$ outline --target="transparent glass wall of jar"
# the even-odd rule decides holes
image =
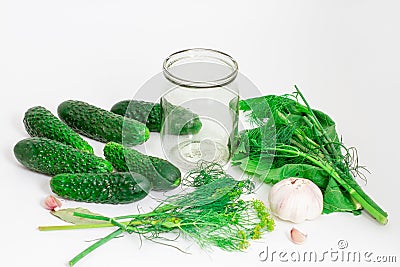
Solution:
[[[164,152],[168,159],[179,167],[187,170],[193,168],[200,161],[214,162],[224,165],[229,162],[234,146],[233,139],[237,133],[238,127],[238,108],[239,92],[235,81],[238,71],[237,62],[230,56],[219,51],[199,48],[177,52],[169,56],[164,62],[163,73],[169,84],[167,92],[161,97],[161,101],[163,126],[161,132],[161,139]]]

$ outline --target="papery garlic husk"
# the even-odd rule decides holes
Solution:
[[[300,223],[306,220],[311,220],[315,219],[321,215],[323,208],[323,196],[321,190],[310,180],[302,178],[287,178],[272,186],[272,187],[269,193],[269,198],[270,208],[273,214],[278,217],[278,218],[296,223]]]

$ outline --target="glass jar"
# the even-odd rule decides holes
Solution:
[[[236,135],[238,130],[238,111],[239,91],[235,80],[238,73],[238,64],[232,57],[222,52],[214,50],[197,48],[180,51],[173,54],[166,58],[163,65],[163,75],[167,80],[168,88],[161,98],[162,118],[163,126],[161,130],[161,140],[164,153],[170,162],[186,170],[193,168],[200,161],[214,162],[224,165],[229,162],[234,146],[233,139]]]

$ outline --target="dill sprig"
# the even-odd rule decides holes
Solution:
[[[75,225],[40,227],[39,230],[62,230],[82,228],[116,227],[115,231],[96,242],[75,257],[70,262],[71,267],[88,254],[100,246],[123,233],[138,234],[142,237],[155,241],[165,239],[164,233],[174,233],[194,240],[203,248],[218,247],[223,250],[230,251],[240,251],[246,249],[252,240],[261,238],[264,232],[274,230],[274,221],[265,205],[259,200],[251,200],[245,201],[240,198],[243,193],[247,193],[252,184],[249,180],[237,181],[221,170],[219,165],[212,164],[212,166],[204,164],[197,171],[198,175],[205,175],[201,170],[207,170],[211,173],[218,169],[219,176],[208,183],[200,186],[188,193],[184,192],[166,198],[152,211],[148,213],[125,215],[112,218],[94,214],[74,213],[75,216],[92,220],[104,221],[104,224]]]
[[[192,187],[198,187],[209,183],[220,178],[227,177],[232,177],[226,173],[221,165],[215,162],[210,162],[201,160],[197,164],[197,168],[188,171],[185,176],[182,180],[182,185]]]

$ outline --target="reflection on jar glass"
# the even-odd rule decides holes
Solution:
[[[239,93],[235,81],[238,71],[238,66],[235,60],[227,54],[215,50],[205,49],[189,49],[172,54],[164,61],[163,72],[169,84],[167,92],[161,97],[162,116],[163,126],[161,130],[161,139],[164,152],[169,161],[181,168],[188,170],[192,168],[201,160],[216,162],[224,166],[229,161],[233,150],[233,139],[238,129],[238,109]]]

